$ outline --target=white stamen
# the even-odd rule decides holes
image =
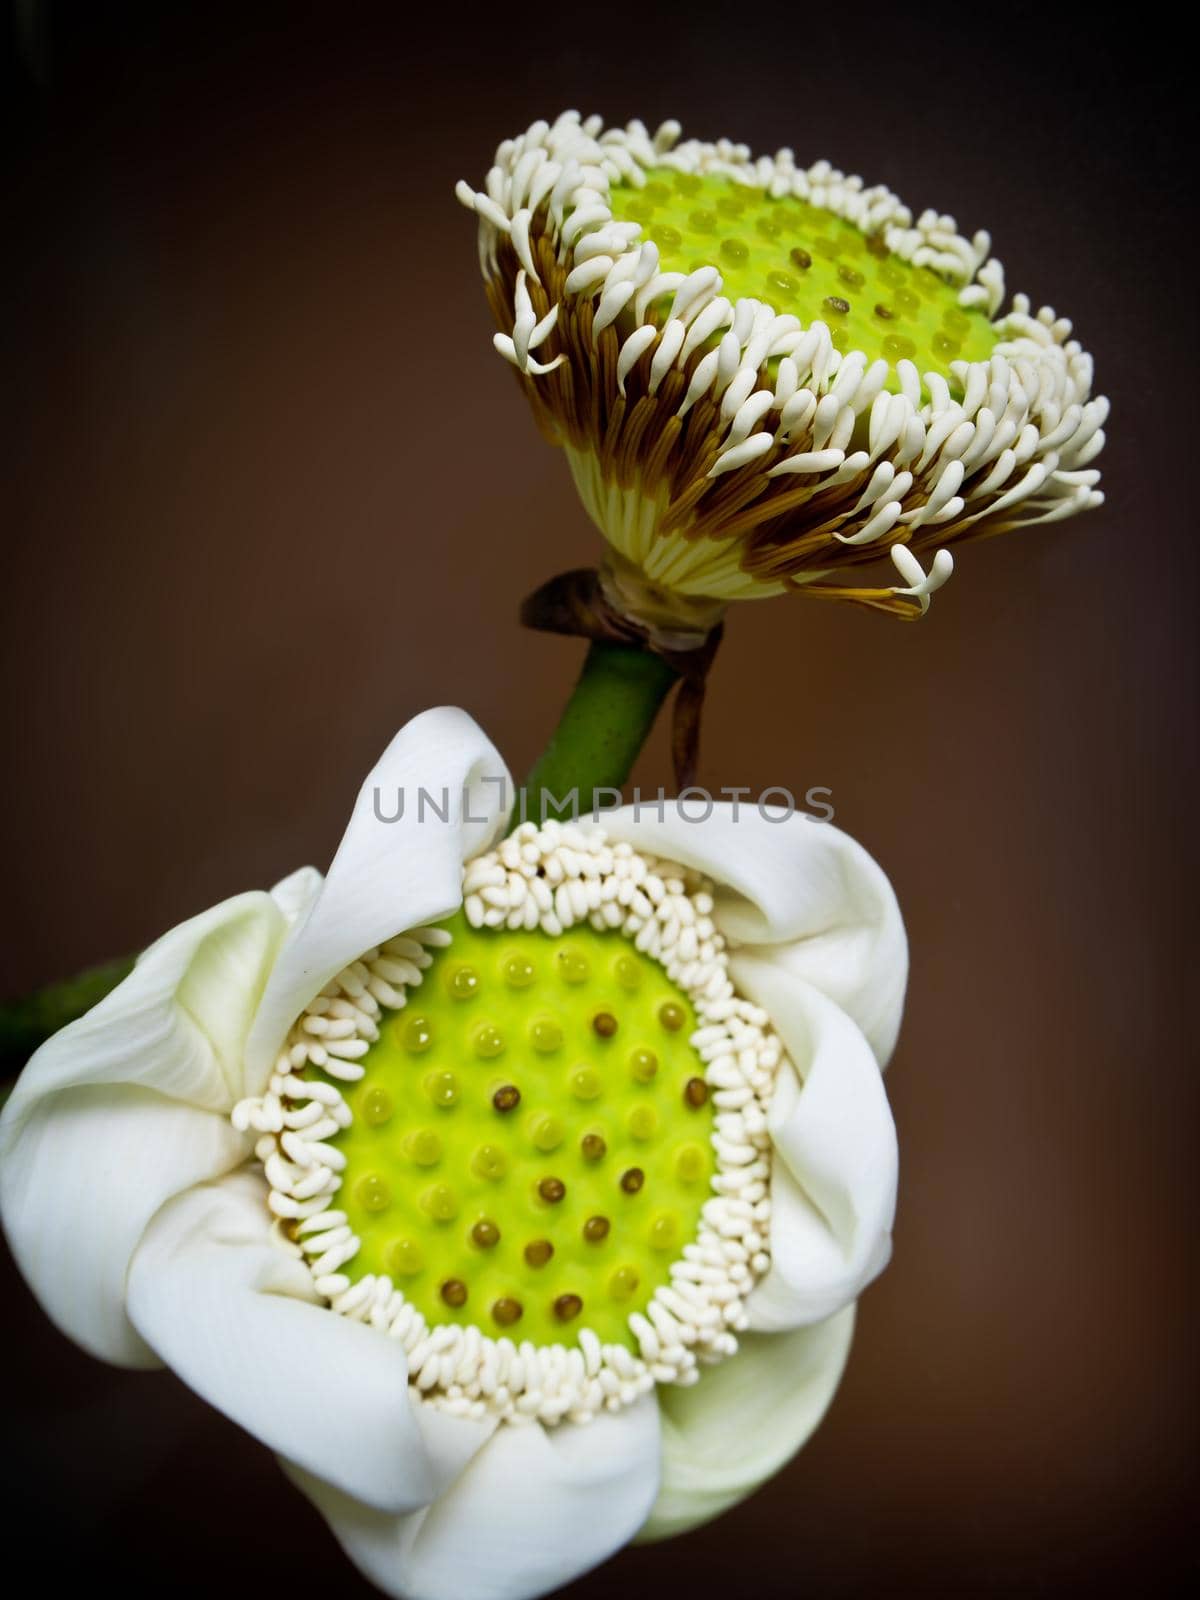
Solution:
[[[873,544],[901,521],[922,550],[991,516],[1009,523],[1055,520],[1097,503],[1098,490],[1075,479],[1102,449],[1106,401],[1091,398],[1092,360],[1071,337],[1071,322],[1017,294],[1003,317],[1004,276],[985,230],[961,236],[954,218],[928,208],[916,216],[893,195],[821,160],[802,170],[789,150],[756,158],[738,142],[682,140],[677,123],[667,123],[652,137],[637,120],[617,129],[571,111],[500,145],[482,193],[460,182],[455,193],[479,218],[481,263],[495,277],[499,251],[512,249],[519,269],[512,331],[494,336],[499,354],[533,380],[553,371],[567,356],[542,363],[532,354],[554,323],[532,323],[524,277],[537,282],[532,235],[543,228],[566,271],[565,297],[593,299],[593,337],[617,327],[619,392],[642,355],[655,346],[650,393],[658,393],[671,370],[688,372],[681,419],[705,396],[722,401],[721,424],[733,425],[708,473],[710,480],[757,467],[775,442],[787,453],[769,470],[772,479],[834,472],[819,488],[850,491],[852,511],[839,510],[824,524],[834,561],[838,545]],[[644,229],[613,216],[614,183],[643,187],[650,169],[665,166],[677,172],[719,176],[778,198],[795,196],[883,239],[888,249],[915,267],[927,267],[958,287],[958,302],[994,317],[998,341],[987,360],[952,362],[953,388],[939,372],[920,373],[910,360],[869,362],[863,352],[838,353],[823,322],[803,326],[758,299],[727,300],[715,265],[685,273],[660,271],[656,244]],[[654,553],[659,574],[684,562],[694,592],[729,598],[771,590],[714,539],[701,551],[686,546],[687,530],[655,533],[665,505],[639,499],[640,489],[602,483],[584,499],[617,550],[643,565],[656,539],[670,548]],[[881,460],[910,474],[883,504],[866,492],[870,473]],[[779,419],[773,440],[738,419],[761,394]],[[870,412],[867,461],[846,455],[857,416]],[[887,592],[917,599],[923,610],[936,584],[923,579]],[[951,459],[964,469],[956,487],[945,471]],[[901,393],[890,396],[884,386],[893,369]],[[718,349],[693,358],[718,336]],[[939,584],[947,569],[933,558]]]

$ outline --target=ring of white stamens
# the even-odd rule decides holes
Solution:
[[[953,568],[946,542],[1026,524],[1052,522],[1101,503],[1095,459],[1103,445],[1108,401],[1092,395],[1093,363],[1065,319],[1017,294],[1003,316],[1004,274],[984,230],[966,239],[951,216],[913,212],[883,186],[869,186],[822,161],[802,170],[789,149],[754,159],[745,144],[680,141],[680,124],[667,121],[652,135],[639,120],[617,129],[570,111],[501,144],[481,192],[460,181],[457,196],[478,217],[480,259],[498,317],[515,319],[495,345],[523,376],[541,426],[565,447],[577,487],[592,519],[622,558],[665,591],[728,601],[800,588],[815,596],[853,599],[904,615],[922,614]],[[957,286],[960,306],[985,310],[999,336],[988,360],[950,362],[950,379],[897,360],[894,393],[888,391],[890,362],[835,348],[826,322],[803,323],[754,298],[727,299],[717,266],[664,273],[653,238],[613,215],[613,184],[643,187],[655,169],[724,177],[774,198],[795,197],[881,239],[894,255]],[[636,474],[614,460],[603,429],[592,439],[576,396],[589,360],[606,385],[604,401],[647,405],[675,374],[680,388],[656,427],[677,426],[702,402],[714,411],[711,436],[683,479],[664,476],[666,451],[649,449]],[[888,588],[846,588],[827,581],[845,565],[872,560],[887,549],[905,582]],[[746,540],[774,517],[792,519],[800,549],[773,534],[751,553]],[[584,307],[573,348],[556,313]],[[563,347],[547,361],[531,354],[554,335]],[[550,376],[566,360],[578,366],[569,381]],[[539,276],[538,261],[556,273],[553,294]],[[633,395],[625,388],[635,370],[641,375]],[[539,320],[529,285],[545,308]]]
[[[344,1270],[361,1245],[336,1202],[346,1158],[328,1139],[353,1121],[350,1106],[335,1084],[305,1076],[310,1065],[349,1085],[365,1076],[361,1059],[378,1038],[382,1014],[399,1009],[450,934],[438,927],[416,928],[363,954],[314,997],[289,1031],[264,1094],[238,1103],[231,1116],[236,1129],[256,1132],[279,1243],[306,1259],[316,1291],[338,1313],[371,1325],[403,1343],[411,1382],[426,1400],[454,1414],[556,1423],[564,1419],[580,1422],[631,1403],[658,1383],[693,1384],[704,1366],[732,1354],[747,1320],[743,1301],[769,1264],[770,1158],[767,1111],[784,1050],[764,1011],[735,994],[724,940],[713,924],[711,886],[694,870],[639,854],[627,843],[610,841],[601,827],[523,823],[500,847],[466,864],[463,882],[465,916],[473,928],[541,930],[555,938],[577,924],[622,933],[690,999],[700,1023],[690,1042],[702,1060],[715,1111],[712,1136],[715,1172],[696,1233],[642,1311],[627,1319],[638,1353],[581,1327],[572,1346],[492,1338],[473,1325],[430,1324],[385,1274],[352,1279]]]

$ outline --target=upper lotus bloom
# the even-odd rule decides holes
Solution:
[[[1003,313],[1004,275],[985,231],[962,237],[953,218],[928,210],[916,216],[891,193],[821,162],[803,170],[788,150],[754,160],[744,145],[680,140],[680,126],[610,128],[571,112],[501,144],[481,191],[460,182],[458,197],[478,215],[481,262],[501,354],[515,366],[545,437],[564,448],[585,507],[611,547],[603,575],[609,600],[625,615],[657,631],[708,630],[729,601],[798,592],[861,602],[907,617],[920,615],[953,568],[949,544],[1070,515],[1101,502],[1093,460],[1102,448],[1108,401],[1091,397],[1092,363],[1063,318],[1017,294]],[[903,582],[882,587],[845,583],[847,572],[888,552]]]
[[[54,1322],[95,1355],[126,1366],[169,1365],[201,1395],[273,1448],[361,1570],[384,1591],[413,1600],[524,1600],[565,1583],[632,1539],[681,1532],[741,1500],[799,1449],[829,1404],[849,1346],[856,1297],[887,1260],[895,1197],[897,1145],[880,1077],[898,1028],[906,971],[905,939],[890,885],[866,853],[831,826],[742,803],[691,822],[677,803],[605,813],[602,825],[524,824],[505,839],[509,777],[496,751],[465,713],[439,709],[404,727],[365,782],[327,877],[305,868],[272,890],[233,898],[164,935],[101,1005],[43,1045],[20,1079],[0,1121],[0,1213],[19,1266]]]

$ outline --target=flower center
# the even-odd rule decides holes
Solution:
[[[865,234],[830,211],[791,196],[777,197],[719,174],[704,175],[663,168],[650,170],[643,188],[618,183],[610,191],[614,217],[641,224],[644,237],[658,245],[662,270],[688,273],[709,265],[720,269],[727,299],[750,298],[767,302],[780,313],[797,315],[805,326],[817,319],[827,324],[834,346],[843,353],[858,348],[871,359],[912,360],[922,373],[933,369],[948,377],[950,362],[987,360],[998,338],[984,311],[959,305],[958,288],[925,266],[915,266],[889,250],[880,234]]]
[[[769,1264],[770,1170],[769,1100],[784,1051],[764,1011],[735,992],[710,882],[691,869],[639,853],[601,830],[528,822],[463,869],[463,911],[438,927],[414,927],[361,954],[310,1000],[284,1039],[263,1093],[238,1102],[230,1115],[237,1130],[253,1134],[280,1245],[307,1260],[315,1290],[334,1313],[368,1323],[403,1346],[411,1385],[429,1402],[461,1415],[582,1422],[633,1403],[657,1384],[697,1382],[703,1365],[733,1354],[748,1320],[745,1299]]]
[[[351,1279],[387,1274],[430,1324],[453,1323],[546,1345],[567,1342],[584,1325],[604,1341],[638,1349],[627,1320],[668,1283],[670,1266],[695,1235],[714,1171],[712,1106],[703,1063],[689,1040],[697,1025],[692,1004],[661,968],[618,933],[577,926],[554,938],[540,932],[472,929],[461,912],[445,926],[453,941],[438,952],[404,1009],[389,1014],[361,1063],[365,1075],[346,1095],[354,1120],[328,1140],[346,1158],[338,1202],[361,1246],[344,1270]]]

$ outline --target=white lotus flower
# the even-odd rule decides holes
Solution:
[[[931,209],[916,213],[888,190],[821,160],[803,168],[789,149],[756,158],[738,141],[683,139],[677,121],[611,127],[571,110],[502,141],[481,189],[460,181],[457,196],[478,219],[479,256],[501,356],[515,368],[543,436],[563,449],[586,511],[607,542],[604,594],[619,613],[659,633],[708,633],[729,603],[786,594],[848,600],[909,619],[923,615],[954,568],[949,545],[1070,517],[1102,503],[1098,467],[1109,401],[1093,393],[1093,362],[1066,318],[1018,293],[1004,310],[1005,276],[986,229],[964,237],[954,218]],[[887,554],[902,581],[847,582]]]
[[[630,1540],[680,1533],[737,1503],[793,1455],[822,1417],[847,1356],[857,1295],[887,1259],[896,1181],[896,1140],[880,1077],[897,1030],[907,967],[904,934],[890,885],[866,853],[832,826],[725,806],[690,824],[676,805],[606,813],[603,829],[523,829],[499,846],[509,777],[496,751],[465,713],[446,708],[420,715],[397,735],[367,779],[327,877],[305,868],[271,890],[238,895],[165,934],[113,994],[38,1050],[0,1120],[0,1212],[20,1268],[55,1324],[94,1355],[127,1367],[169,1365],[196,1391],[274,1450],[360,1569],[385,1592],[415,1600],[519,1600],[567,1582]],[[447,1254],[404,1283],[370,1267],[372,1221],[413,1165],[360,1172],[372,1120],[390,1117],[396,1060],[452,1033],[455,997],[475,1005],[434,928],[464,905],[454,940],[503,940],[512,1016],[531,971],[521,940],[549,940],[568,1024],[579,994],[599,1062],[612,1066],[611,1157],[643,1139],[636,1185],[624,1160],[594,1165],[616,1220],[559,1221],[589,1204],[585,1169],[564,1166],[572,1192],[529,1190],[538,1160],[497,1186],[495,1238],[411,1206],[409,1256]],[[488,1297],[497,1236],[530,1215],[558,1242],[554,1303]],[[560,1112],[523,1124],[558,1164],[605,1083],[588,1065],[573,1067]],[[638,1281],[630,1261],[660,1280],[630,1343],[594,1332],[613,1312],[604,1287]],[[472,1024],[459,1076],[487,1088],[505,1042],[496,1026]],[[512,1108],[499,1088],[483,1110],[443,1097],[445,1168],[469,1199],[472,1180],[452,1172],[454,1129]],[[586,965],[610,934],[630,939],[613,968],[630,992],[594,1010],[605,984]],[[653,1206],[716,1164],[690,1243],[673,1232],[691,1202]],[[635,1049],[637,1082],[616,1069],[652,999],[664,1032],[655,1052]],[[467,797],[444,821],[415,805],[419,790]],[[503,1060],[506,1083],[537,1071],[533,1054],[514,1048]],[[484,1187],[504,1164],[506,1130],[491,1145]],[[689,1058],[703,1064],[677,1095],[669,1075]],[[516,1345],[502,1330],[524,1313],[532,1337]],[[442,1069],[420,1081],[435,1099],[455,1075]],[[396,1011],[420,980],[423,1017]],[[547,1317],[565,1324],[557,1342],[533,1337]],[[707,1151],[678,1130],[712,1128]],[[689,1005],[701,1021],[696,1034],[679,1027]]]

